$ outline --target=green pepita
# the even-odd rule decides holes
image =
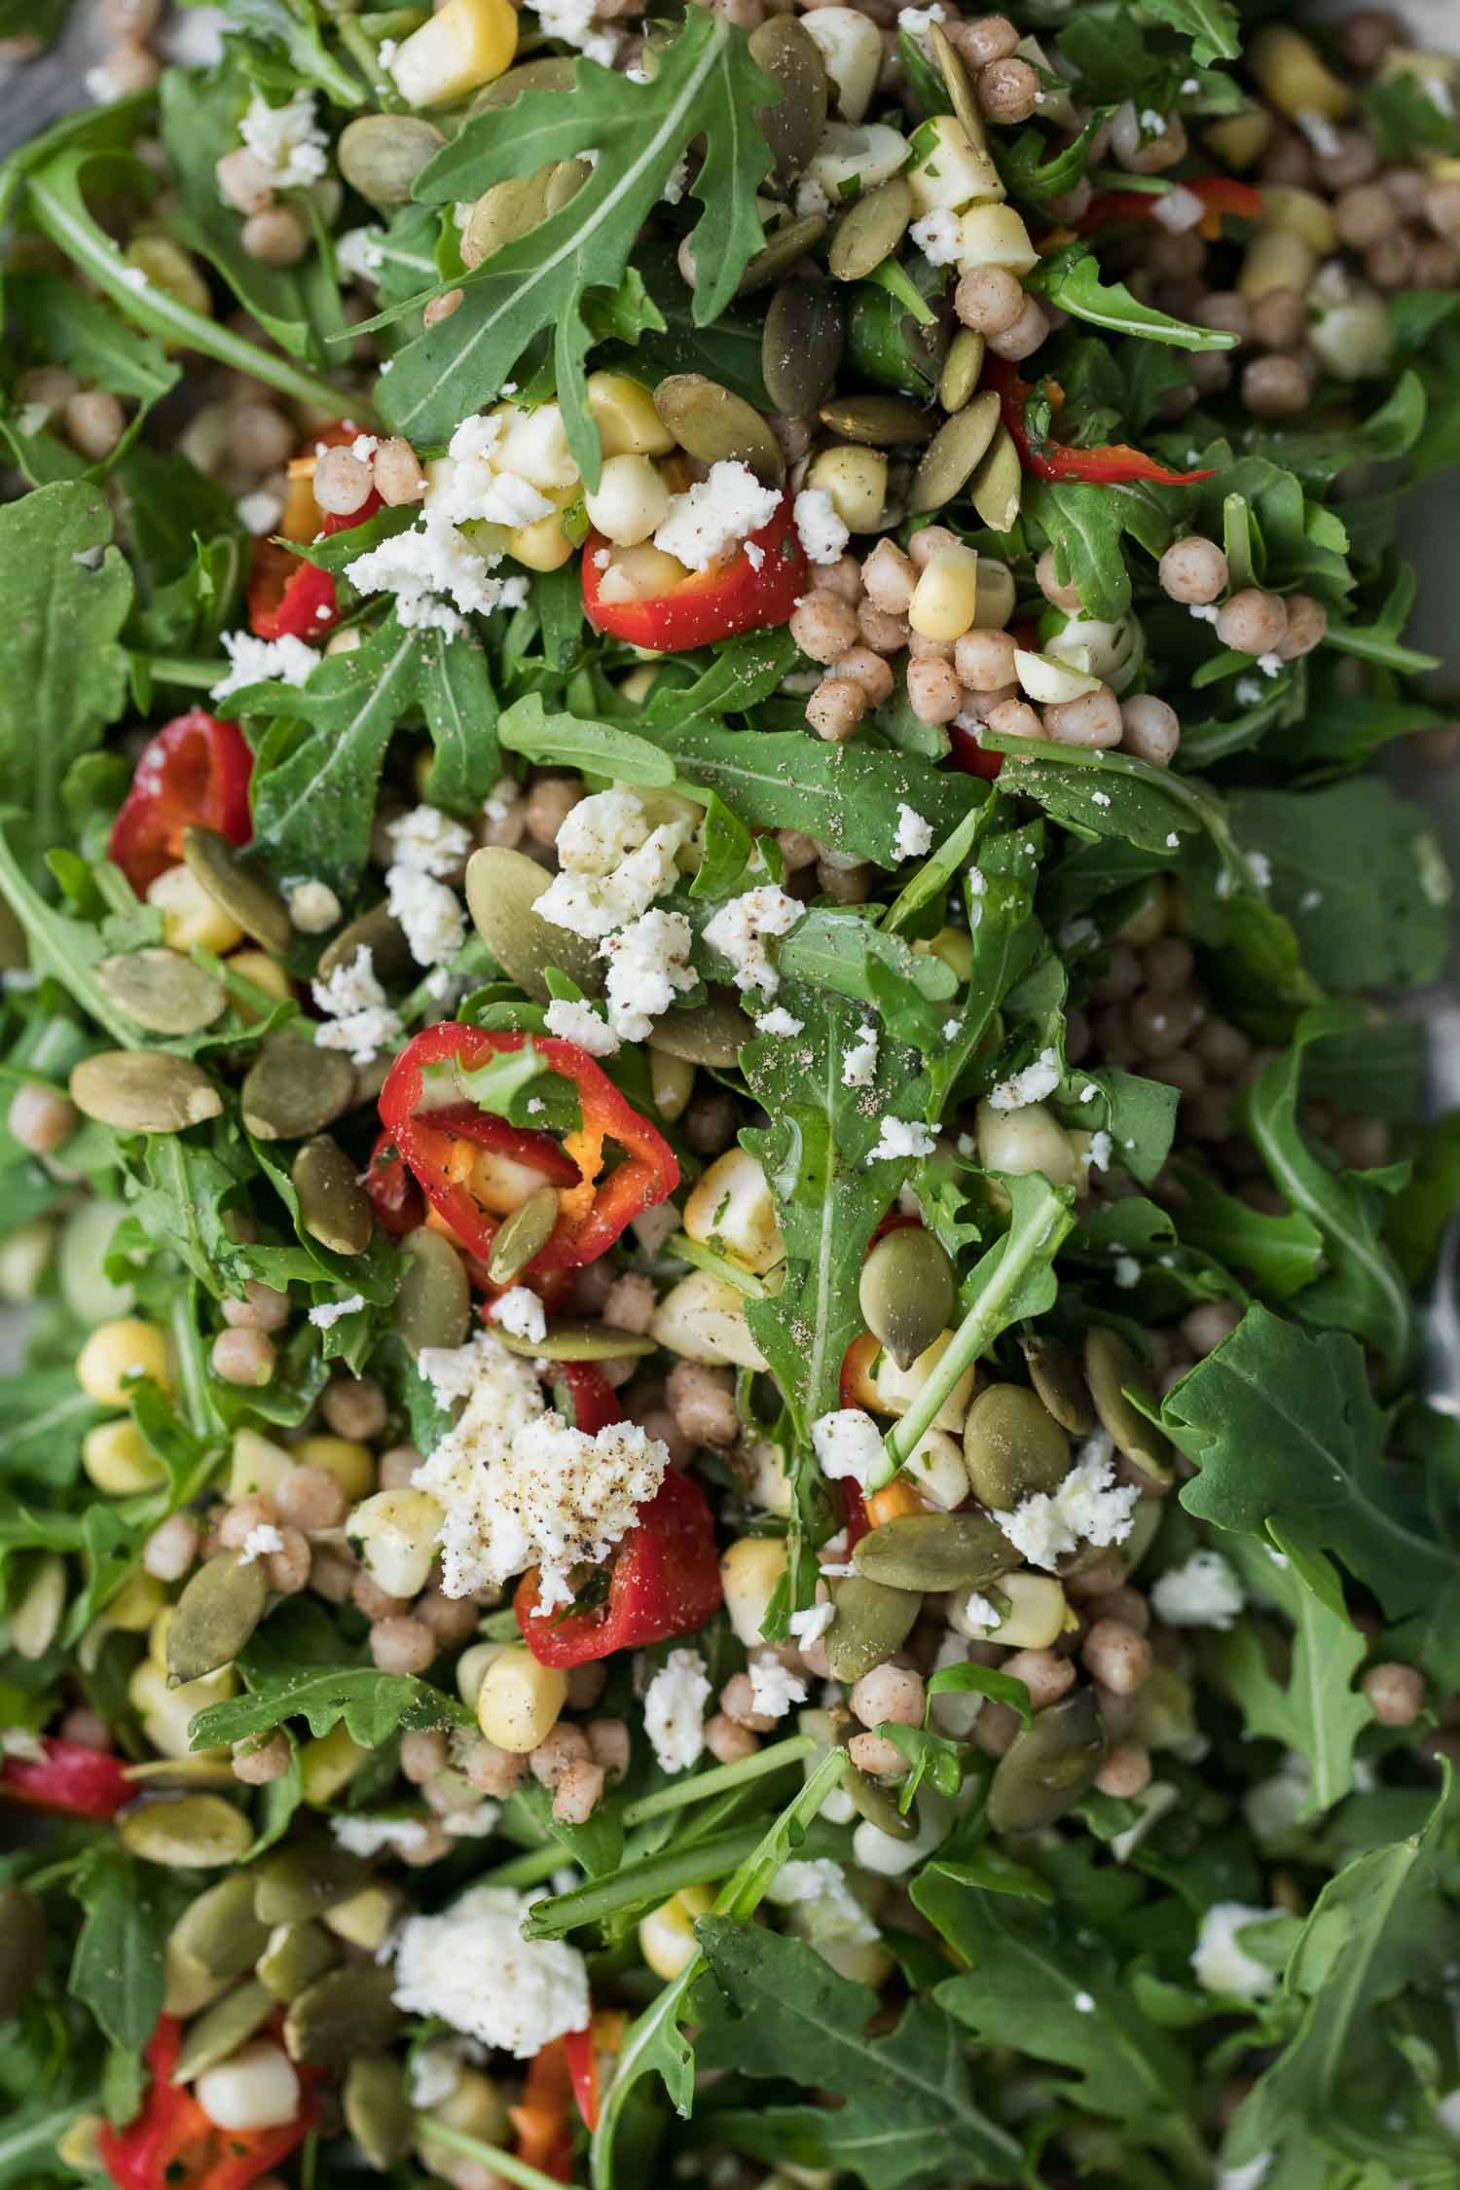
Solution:
[[[373,2169],[387,2170],[409,2150],[416,2126],[403,2066],[393,2055],[384,2052],[360,2056],[350,2062],[343,2086],[343,2109],[347,2128]]]
[[[291,1033],[283,1032],[267,1037],[241,1085],[241,1105],[244,1123],[259,1139],[267,1141],[302,1139],[317,1134],[354,1106],[356,1084],[354,1068],[342,1051],[318,1047]]]
[[[321,1924],[307,1919],[278,1925],[267,1934],[266,1943],[256,1959],[256,1976],[274,2000],[289,2003],[335,1963],[338,1951],[330,1934]]]
[[[504,1220],[493,1239],[488,1259],[488,1274],[494,1284],[508,1287],[546,1245],[557,1221],[559,1198],[557,1190],[548,1185],[537,1189]]]
[[[244,1561],[240,1553],[224,1550],[208,1560],[191,1576],[175,1607],[167,1629],[166,1646],[169,1685],[193,1681],[232,1663],[250,1638],[263,1614],[268,1587],[261,1560]]]
[[[1091,1788],[1106,1753],[1106,1735],[1092,1689],[1082,1686],[1039,1712],[1028,1729],[1021,1730],[997,1766],[989,1790],[987,1815],[990,1825],[999,1833],[1027,1833],[1042,1829],[1070,1809]]]
[[[812,416],[831,390],[844,346],[844,319],[841,301],[833,284],[797,277],[778,287],[767,309],[762,341],[762,376],[775,409],[788,417]]]
[[[665,428],[691,456],[710,466],[719,461],[737,461],[745,463],[764,484],[780,484],[785,474],[785,458],[766,420],[747,401],[702,374],[670,374],[653,392],[654,406]]]
[[[286,906],[275,892],[243,863],[233,844],[221,833],[192,824],[184,831],[183,858],[190,872],[210,897],[250,936],[267,951],[280,958],[287,956],[294,936]]]
[[[381,981],[388,984],[410,979],[414,963],[403,931],[384,900],[356,917],[334,937],[320,956],[316,976],[326,984],[336,972],[354,965],[362,948],[370,951],[372,969]]]
[[[474,204],[461,235],[461,255],[466,267],[476,268],[498,250],[530,233],[546,216],[548,183],[553,169],[546,167],[529,176],[509,178],[492,186]]]
[[[986,122],[966,65],[941,26],[935,22],[930,26],[929,47],[947,90],[952,110],[973,147],[987,152],[989,143]]]
[[[1095,1428],[1097,1419],[1080,1362],[1074,1350],[1058,1339],[1029,1332],[1020,1338],[1019,1343],[1036,1392],[1056,1421],[1073,1436],[1086,1436]]]
[[[150,1801],[126,1812],[118,1819],[118,1834],[128,1851],[145,1861],[165,1867],[187,1869],[219,1868],[240,1860],[253,1836],[250,1824],[241,1811],[219,1794],[200,1793]]]
[[[154,1050],[99,1051],[81,1060],[72,1071],[69,1083],[70,1098],[84,1115],[120,1131],[178,1133],[221,1114],[222,1100],[207,1073],[189,1060]]]
[[[518,64],[474,94],[466,110],[467,119],[486,111],[496,111],[510,107],[521,93],[530,90],[568,91],[572,88],[576,57],[543,56]]]
[[[341,134],[337,149],[338,165],[345,181],[372,204],[385,208],[405,204],[410,198],[414,180],[446,140],[435,126],[418,115],[374,114],[351,119]]]
[[[916,1824],[912,1817],[900,1811],[895,1796],[870,1776],[854,1766],[849,1766],[840,1784],[858,1815],[895,1839],[910,1840],[916,1836]],[[859,1730],[854,1721],[845,1728],[848,1735]]]
[[[1034,1391],[1022,1386],[1001,1382],[988,1387],[975,1398],[964,1424],[964,1459],[976,1498],[991,1511],[1009,1513],[1028,1495],[1053,1492],[1069,1472],[1068,1436]]]
[[[228,1992],[188,2026],[171,2080],[176,2085],[188,2084],[210,2068],[227,2059],[261,2029],[277,2007],[274,1998],[261,1983],[251,1979]]]
[[[291,1167],[291,1182],[300,1204],[300,1221],[305,1231],[331,1251],[346,1255],[361,1254],[370,1244],[373,1227],[372,1204],[359,1182],[357,1167],[329,1135],[317,1135],[298,1150]]]
[[[551,217],[564,208],[584,185],[592,171],[591,162],[580,158],[569,158],[557,162],[549,171],[545,199],[545,217]]]
[[[360,1892],[370,1881],[370,1871],[365,1861],[328,1840],[301,1841],[272,1852],[252,1873],[255,1895],[255,1910],[260,1922],[270,1930],[279,1925],[311,1919]]]
[[[404,1262],[396,1298],[395,1316],[397,1332],[413,1356],[430,1347],[452,1348],[463,1344],[470,1318],[470,1289],[464,1262],[448,1240],[435,1230],[424,1226],[408,1234],[401,1243]]]
[[[19,1569],[23,1578],[13,1588],[13,1603],[8,1619],[9,1643],[18,1655],[32,1663],[43,1658],[55,1640],[68,1599],[68,1580],[64,1559],[57,1553],[45,1552],[26,1558]]]
[[[853,1556],[860,1576],[902,1591],[929,1592],[982,1589],[1018,1564],[1018,1554],[994,1523],[983,1514],[957,1511],[906,1515],[880,1525],[859,1540]]]
[[[774,17],[751,32],[748,42],[752,59],[780,90],[779,103],[758,109],[757,122],[773,154],[775,180],[782,188],[795,179],[813,158],[826,125],[829,99],[827,72],[820,50],[803,26],[789,14]]]
[[[868,1329],[901,1369],[908,1369],[951,1323],[956,1297],[955,1275],[949,1257],[933,1234],[919,1226],[904,1226],[888,1234],[872,1248],[865,1261],[859,1284],[859,1305]]]
[[[390,1966],[359,1963],[327,1972],[290,2004],[283,2026],[284,2043],[292,2059],[303,2064],[328,2068],[344,2068],[355,2056],[382,2051],[398,2033],[403,2017],[391,1998],[395,1976]]]
[[[971,329],[960,328],[951,341],[945,357],[937,391],[939,404],[946,413],[962,411],[974,395],[982,372],[986,346],[984,337]]]
[[[549,1322],[544,1336],[538,1340],[521,1337],[494,1323],[493,1330],[509,1351],[532,1358],[569,1362],[606,1360],[647,1355],[655,1350],[657,1342],[648,1334],[638,1334],[599,1322]]]
[[[828,266],[834,278],[844,283],[865,278],[896,251],[913,216],[914,204],[911,187],[905,177],[897,174],[859,197],[844,213],[833,236],[828,255]]]
[[[19,2015],[45,1966],[46,1924],[41,1899],[19,1886],[8,1884],[0,1888],[0,2023]]]
[[[802,217],[785,223],[768,236],[764,245],[746,264],[737,286],[737,297],[751,294],[791,270],[819,244],[827,230],[828,222],[824,215],[816,214]]]
[[[892,1656],[908,1636],[923,1604],[920,1591],[888,1586],[859,1573],[832,1581],[830,1591],[836,1616],[824,1639],[831,1677],[850,1684]]]
[[[845,440],[861,445],[883,448],[908,447],[926,442],[934,431],[934,420],[914,404],[894,395],[859,395],[836,399],[821,408],[820,421]]]
[[[947,419],[925,452],[914,479],[909,501],[914,515],[940,508],[956,499],[980,465],[1000,429],[1000,398],[991,390],[976,396],[965,407]]]
[[[185,1036],[202,1030],[218,1019],[227,1007],[226,990],[211,975],[174,951],[159,947],[113,956],[98,964],[95,977],[104,994],[142,1029],[166,1036]]]
[[[1128,1390],[1137,1391],[1153,1407],[1156,1399],[1147,1372],[1135,1353],[1115,1332],[1098,1326],[1087,1333],[1084,1351],[1084,1369],[1094,1407],[1100,1423],[1123,1456],[1154,1481],[1170,1482],[1173,1476],[1172,1449],[1164,1434],[1125,1396]]]
[[[230,1979],[250,1971],[268,1939],[267,1930],[254,1913],[254,1879],[245,1871],[226,1876],[200,1894],[184,1912],[170,1934],[170,1944],[188,1962],[212,1977]]]
[[[653,1024],[653,1045],[670,1056],[714,1069],[734,1068],[741,1047],[752,1038],[754,1030],[749,1019],[727,993],[711,991],[704,1005],[671,1010]]]
[[[525,854],[502,847],[485,847],[473,853],[466,870],[466,898],[473,922],[494,957],[508,977],[537,1003],[551,1000],[545,974],[550,966],[568,974],[587,995],[601,995],[606,972],[593,942],[540,918],[532,908],[551,882],[551,875]]]
[[[1011,531],[1018,518],[1022,502],[1022,469],[1017,447],[1007,428],[1001,424],[971,483],[970,494],[977,513],[991,530],[1003,534]]]

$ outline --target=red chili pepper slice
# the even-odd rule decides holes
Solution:
[[[516,2157],[557,2182],[572,2183],[572,2135],[568,2112],[572,2087],[565,2040],[559,2038],[542,2047],[529,2065],[521,2103],[507,2109],[516,2135]]]
[[[1204,208],[1198,231],[1209,240],[1219,239],[1221,219],[1226,215],[1256,223],[1263,219],[1264,208],[1261,190],[1227,175],[1185,180],[1178,186],[1201,200]],[[1153,223],[1162,195],[1132,191],[1115,191],[1097,194],[1075,227],[1082,236],[1118,222]]]
[[[1214,470],[1174,471],[1127,444],[1115,444],[1089,449],[1072,449],[1049,440],[1035,447],[1025,425],[1025,404],[1034,390],[1021,379],[1013,363],[991,357],[985,360],[984,383],[999,394],[1003,419],[1017,447],[1023,468],[1034,476],[1051,481],[1095,483],[1112,485],[1142,482],[1169,485],[1194,485],[1215,476]]]
[[[469,1255],[485,1264],[500,1221],[471,1188],[478,1149],[497,1153],[538,1172],[561,1192],[554,1232],[527,1269],[534,1274],[582,1267],[606,1251],[641,1211],[665,1199],[679,1184],[679,1165],[663,1136],[628,1103],[594,1059],[576,1045],[548,1035],[530,1037],[543,1065],[572,1082],[578,1093],[582,1124],[559,1143],[548,1135],[519,1129],[465,1101],[430,1107],[424,1076],[429,1069],[454,1063],[470,1073],[496,1055],[519,1052],[529,1037],[443,1022],[415,1037],[395,1060],[381,1091],[378,1108],[383,1125],[438,1213]],[[605,1144],[612,1141],[624,1154],[605,1175]]]
[[[305,561],[275,541],[263,538],[254,544],[247,604],[250,627],[256,636],[270,641],[292,636],[311,643],[329,634],[340,618],[334,575]],[[373,487],[361,508],[347,515],[323,513],[319,533],[327,537],[363,524],[386,505]],[[356,429],[334,428],[325,437],[334,445],[351,437]]]
[[[35,1809],[107,1822],[138,1794],[121,1760],[110,1752],[95,1750],[76,1743],[51,1739],[43,1742],[45,1754],[41,1761],[8,1756],[0,1769],[0,1793]]]
[[[619,561],[614,546],[596,531],[589,534],[580,559],[583,599],[588,620],[596,629],[646,649],[667,654],[707,645],[744,632],[785,624],[809,585],[809,567],[795,527],[792,496],[786,494],[774,516],[725,561],[689,575],[663,596],[617,600],[603,592]]]
[[[597,2128],[600,2109],[600,2091],[594,2028],[591,2023],[587,2029],[566,2034],[561,2040],[574,2098],[585,2126],[591,2132]]]
[[[571,1405],[573,1426],[591,1437],[625,1418],[615,1389],[599,1366],[592,1362],[554,1364],[553,1381],[565,1389]]]
[[[529,1571],[519,1584],[513,1605],[527,1646],[541,1664],[567,1669],[699,1630],[723,1602],[711,1511],[700,1486],[690,1477],[670,1470],[655,1498],[642,1508],[637,1522],[623,1537],[609,1569],[607,1603],[590,1611],[542,1614],[538,1611],[539,1585],[537,1569]]]
[[[103,2124],[96,2139],[102,2161],[117,2190],[243,2190],[271,2171],[301,2144],[317,2117],[318,2106],[306,2089],[294,2122],[255,2131],[223,2131],[211,2122],[189,2089],[170,2083],[181,2049],[181,2024],[175,2016],[161,2016],[144,2055],[150,2078],[139,2115],[121,2131]],[[300,2079],[307,2084],[311,2072],[303,2071]]]
[[[150,738],[138,759],[129,791],[113,823],[107,851],[140,897],[160,874],[181,861],[184,831],[191,824],[201,824],[222,834],[238,847],[247,844],[252,833],[248,794],[252,767],[252,755],[238,725],[196,708],[172,720]]]
[[[420,1187],[388,1132],[382,1131],[375,1142],[362,1182],[381,1228],[392,1238],[401,1238],[424,1222],[426,1203]]]
[[[958,769],[986,781],[994,781],[1002,768],[1004,756],[1000,753],[985,750],[979,743],[975,732],[950,724],[951,758]]]

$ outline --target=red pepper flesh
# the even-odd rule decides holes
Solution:
[[[961,771],[987,781],[994,781],[1002,768],[1004,756],[1000,753],[985,750],[979,743],[975,733],[950,724],[951,757],[955,766]]]
[[[565,2034],[561,2042],[566,2060],[574,2098],[585,2126],[591,2133],[597,2128],[600,2108],[599,2078],[593,2028],[591,2024],[586,2029]]]
[[[1204,210],[1198,231],[1209,240],[1217,240],[1224,215],[1259,223],[1265,213],[1261,190],[1227,175],[1185,180],[1177,186],[1201,200]],[[1128,191],[1097,193],[1075,227],[1082,236],[1118,222],[1153,223],[1163,194]]]
[[[0,1793],[31,1807],[57,1814],[107,1822],[136,1797],[137,1789],[128,1776],[122,1760],[112,1754],[62,1740],[45,1740],[43,1760],[7,1757],[0,1769]]]
[[[1192,485],[1216,476],[1213,470],[1174,471],[1127,444],[1114,444],[1088,449],[1067,448],[1050,440],[1035,446],[1025,424],[1025,403],[1034,390],[1019,377],[1016,367],[1006,360],[987,358],[984,367],[984,383],[998,392],[1004,421],[1016,445],[1024,470],[1043,480],[1114,485],[1141,482],[1168,485]]]
[[[268,641],[291,636],[310,643],[329,634],[340,619],[334,575],[303,560],[276,542],[265,539],[255,543],[248,597],[249,624],[255,635]],[[364,523],[386,505],[373,487],[361,508],[346,515],[323,513],[319,531],[326,538]]]
[[[795,527],[793,498],[786,494],[773,517],[726,560],[686,577],[662,596],[623,601],[603,598],[603,585],[615,566],[613,546],[599,533],[591,532],[580,559],[583,600],[588,621],[598,630],[650,651],[672,653],[708,645],[741,633],[786,624],[809,584],[809,567]]]
[[[172,720],[150,738],[138,759],[129,791],[113,823],[107,851],[140,897],[161,874],[181,860],[185,828],[195,823],[213,829],[241,848],[252,836],[248,794],[253,757],[238,725],[196,708]]]
[[[611,1563],[606,1604],[589,1611],[544,1614],[538,1611],[539,1587],[536,1569],[523,1576],[513,1603],[526,1645],[541,1664],[567,1669],[699,1630],[721,1606],[722,1592],[712,1514],[703,1492],[692,1477],[670,1470],[655,1498],[642,1507],[637,1522],[623,1537]]]
[[[574,1363],[566,1362],[553,1365],[552,1381],[566,1390],[572,1409],[572,1426],[592,1437],[625,1418],[614,1387],[600,1367],[590,1362]]]
[[[255,2131],[223,2131],[211,2122],[190,2090],[170,2082],[181,2051],[181,2024],[175,2016],[162,2015],[143,2056],[150,2075],[141,2111],[123,2130],[104,2123],[97,2135],[98,2152],[116,2190],[244,2190],[274,2169],[300,2145],[318,2116],[317,2104],[305,2090],[293,2122]]]
[[[390,1237],[398,1239],[416,1228],[424,1221],[426,1206],[424,1194],[388,1132],[382,1131],[375,1142],[362,1182],[364,1190],[374,1209],[377,1222]]]

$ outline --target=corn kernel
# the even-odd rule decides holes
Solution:
[[[655,1975],[669,1983],[679,1977],[699,1950],[693,1926],[697,1918],[709,1912],[713,1904],[713,1894],[706,1885],[685,1887],[645,1917],[638,1926],[638,1940],[643,1959]]]
[[[133,1384],[140,1379],[150,1379],[166,1391],[169,1387],[166,1340],[160,1328],[137,1318],[120,1318],[101,1324],[89,1335],[76,1362],[76,1378],[86,1396],[100,1406],[126,1407]]]
[[[664,479],[649,457],[635,453],[606,458],[598,488],[586,490],[584,501],[589,520],[606,538],[620,546],[634,546],[650,538],[668,515],[670,496]]]
[[[785,1244],[778,1225],[774,1199],[761,1164],[750,1152],[735,1147],[713,1161],[692,1190],[684,1206],[683,1227],[690,1240],[709,1247],[761,1275],[785,1260]]]
[[[304,1800],[313,1807],[327,1807],[369,1759],[371,1752],[354,1742],[343,1720],[323,1736],[306,1742],[299,1751],[300,1779]]]
[[[674,439],[659,417],[648,389],[626,375],[600,370],[589,375],[586,384],[589,411],[599,435],[602,453],[605,459],[623,455],[666,455],[675,447]]]
[[[128,1417],[96,1426],[86,1434],[82,1446],[82,1465],[89,1479],[108,1496],[121,1497],[152,1489],[166,1481],[166,1469],[160,1458],[147,1445],[135,1423]]]
[[[567,1677],[562,1671],[539,1664],[525,1647],[512,1645],[502,1650],[489,1666],[476,1699],[477,1721],[484,1736],[498,1747],[515,1754],[526,1754],[538,1746],[556,1723],[567,1700]]]
[[[348,1535],[358,1547],[367,1572],[389,1595],[413,1599],[427,1584],[439,1536],[442,1513],[437,1501],[424,1491],[405,1488],[380,1492],[358,1504],[348,1520]]]
[[[457,101],[503,74],[515,55],[518,31],[517,15],[507,0],[446,0],[444,7],[400,44],[391,66],[397,87],[412,107],[437,106]]]
[[[1250,70],[1273,105],[1292,120],[1311,113],[1336,121],[1348,113],[1354,104],[1353,93],[1329,70],[1310,41],[1302,34],[1283,25],[1271,24],[1260,31],[1248,50]]]
[[[1246,252],[1237,285],[1240,292],[1249,302],[1257,302],[1273,291],[1289,289],[1304,293],[1316,270],[1317,258],[1307,241],[1292,230],[1264,228],[1253,239]]]
[[[978,559],[973,551],[961,545],[939,549],[930,558],[919,577],[909,605],[908,618],[914,632],[937,641],[955,641],[973,626],[977,607]]]
[[[291,1448],[293,1461],[298,1465],[323,1467],[337,1479],[352,1505],[368,1496],[375,1487],[376,1466],[374,1456],[369,1446],[359,1441],[326,1435],[311,1435],[300,1440]]]
[[[720,1571],[726,1614],[739,1640],[748,1648],[762,1641],[764,1625],[771,1601],[786,1575],[788,1556],[785,1542],[781,1539],[744,1537],[732,1544],[721,1558]]]
[[[147,902],[163,913],[163,942],[181,955],[189,955],[196,947],[222,957],[243,941],[244,931],[221,908],[184,865],[165,870],[146,890]]]
[[[880,526],[887,495],[888,461],[880,451],[858,446],[840,446],[821,451],[813,460],[806,477],[807,488],[825,490],[837,515],[851,532],[873,532]]]

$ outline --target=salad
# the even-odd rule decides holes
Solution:
[[[8,162],[0,398],[0,1295],[24,1311],[24,1357],[0,1385],[0,2190],[546,2189],[891,2190],[1399,2190],[1460,2180],[1460,1427],[1423,1383],[1423,1317],[1460,1187],[1460,1132],[1427,1107],[1424,991],[1444,965],[1451,889],[1422,784],[1455,743],[1405,633],[1416,585],[1394,542],[1409,489],[1460,457],[1460,65],[1375,8],[1302,30],[1255,0],[1020,0],[1007,16],[929,7],[472,0],[360,10],[348,0],[241,0],[162,18],[160,0],[103,0],[91,97]],[[56,0],[7,0],[11,99],[61,20]]]

